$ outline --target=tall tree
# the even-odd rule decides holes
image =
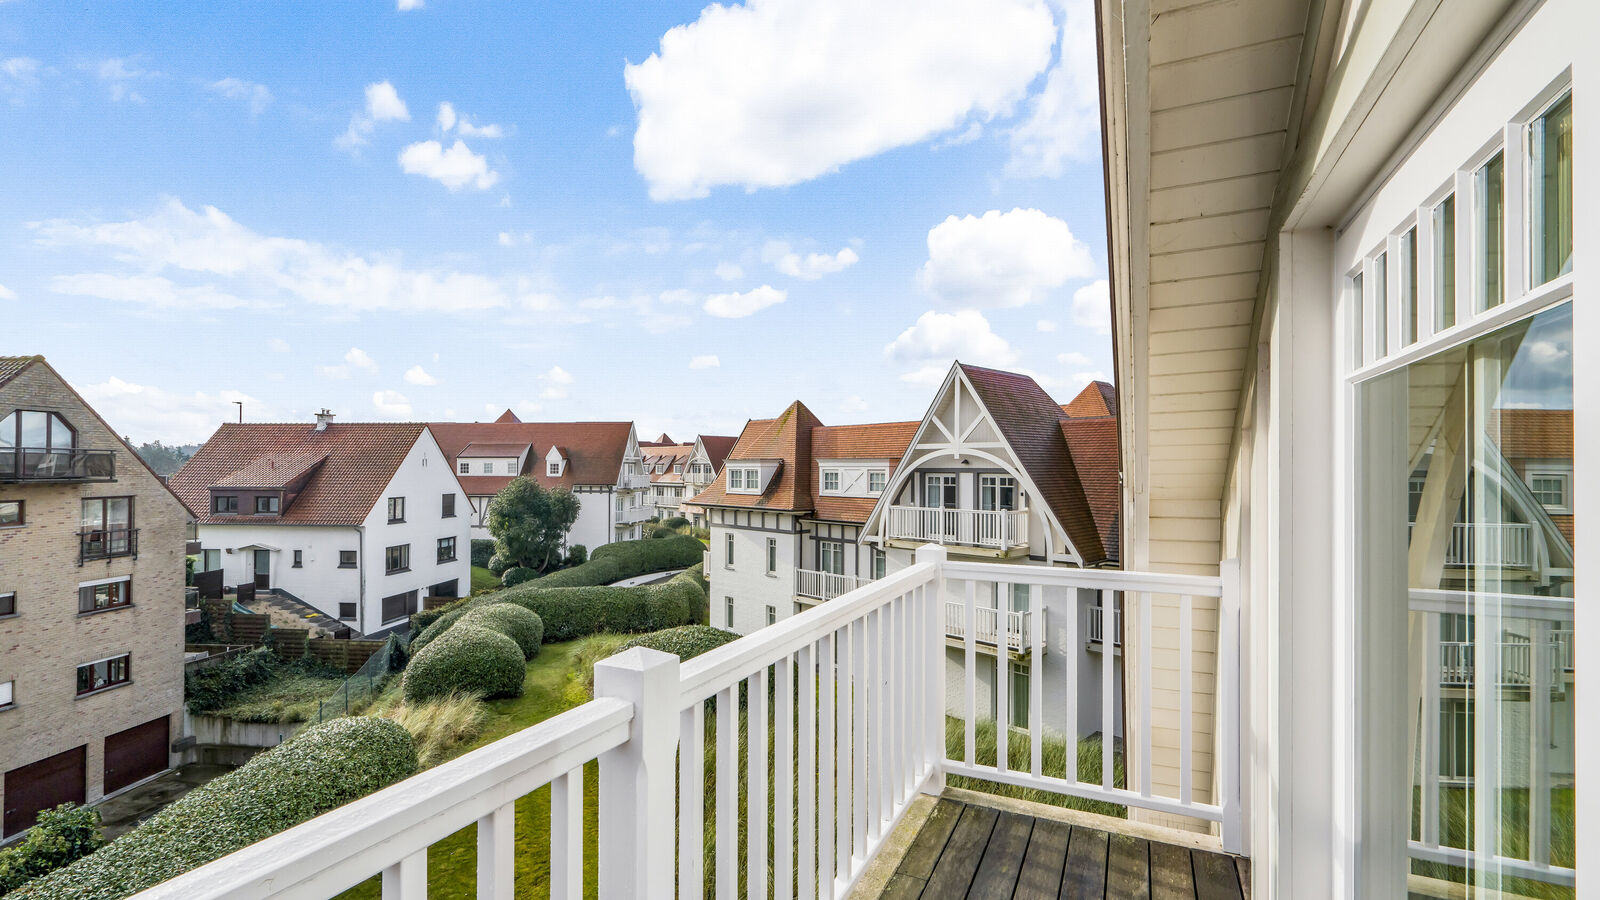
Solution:
[[[514,479],[491,500],[488,509],[488,527],[496,542],[496,552],[504,561],[543,572],[560,561],[564,542],[578,514],[580,504],[567,488],[546,489],[530,478],[519,477]]]

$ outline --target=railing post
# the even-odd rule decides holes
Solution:
[[[679,661],[676,656],[647,648],[634,648],[595,664],[595,696],[626,700],[635,708],[627,742],[599,756],[599,897],[604,898],[669,898],[674,893],[675,767],[680,688]]]
[[[1242,855],[1247,853],[1242,800],[1240,791],[1242,779],[1240,700],[1242,687],[1240,683],[1240,561],[1235,558],[1220,562],[1222,586],[1219,608],[1216,669],[1218,677],[1214,727],[1218,736],[1218,754],[1220,765],[1217,772],[1218,804],[1222,808],[1221,835],[1224,852]]]
[[[926,686],[923,718],[925,731],[923,736],[928,774],[921,784],[922,792],[937,796],[943,792],[945,785],[944,762],[946,757],[945,730],[946,689],[945,634],[946,606],[943,569],[949,553],[942,545],[926,544],[915,550],[915,564],[931,563],[933,567],[930,580],[923,589],[922,601],[924,605],[926,633],[924,637],[926,670],[922,675]]]

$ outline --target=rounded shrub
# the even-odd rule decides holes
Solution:
[[[27,883],[6,897],[27,900],[69,897],[79,900],[114,900],[142,891],[403,779],[417,772],[418,762],[414,740],[399,723],[379,717],[345,717],[308,728],[286,742],[253,758],[242,767],[194,790],[115,841],[68,866]]]
[[[444,632],[415,654],[405,672],[402,688],[404,698],[409,703],[421,702],[459,692],[478,693],[487,699],[520,696],[526,670],[523,652],[512,638],[487,628],[466,624],[459,624]]]
[[[486,628],[509,637],[517,644],[525,659],[532,659],[539,654],[543,635],[543,623],[539,616],[530,610],[510,603],[502,602],[479,606],[470,610],[459,619],[459,624]]]
[[[497,577],[502,576],[504,572],[513,567],[516,563],[496,553],[489,559],[487,567],[490,572]]]
[[[689,527],[690,523],[688,519],[682,516],[673,516],[664,520],[663,525],[672,529],[680,529]]]
[[[473,599],[463,599],[444,608],[442,613],[436,617],[412,639],[408,647],[409,652],[413,658],[426,646],[445,632],[471,609],[476,608],[479,604]]]
[[[535,569],[524,567],[513,567],[505,570],[501,577],[501,582],[504,587],[511,587],[539,578],[539,572]]]
[[[0,894],[6,894],[35,878],[65,866],[93,852],[105,843],[100,828],[101,818],[97,809],[67,803],[38,812],[37,823],[30,828],[21,842],[0,851]]]
[[[414,636],[419,636],[429,628],[436,621],[468,604],[471,599],[463,597],[433,609],[422,610],[412,614],[409,620],[411,630]]]
[[[617,653],[635,647],[645,647],[676,655],[682,662],[738,639],[739,635],[706,625],[687,625],[644,634],[626,641],[617,648]]]

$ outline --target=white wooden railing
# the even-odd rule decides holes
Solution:
[[[1105,623],[1107,607],[1103,606],[1088,606],[1085,611],[1086,638],[1089,642],[1105,644]],[[1118,608],[1112,608],[1111,641],[1114,647],[1122,646],[1122,611]]]
[[[869,578],[815,570],[797,569],[795,573],[795,593],[799,596],[825,601],[831,600],[870,582]]]
[[[1475,525],[1457,522],[1453,524],[1445,558],[1446,564],[1454,566],[1478,565],[1523,568],[1533,565],[1533,526],[1525,523],[1499,523]]]
[[[1001,551],[1028,546],[1028,510],[998,510],[952,509],[909,506],[891,506],[888,511],[887,530],[889,539],[978,547]]]
[[[1003,644],[1010,652],[1027,653],[1031,646],[1031,613],[1027,611],[1003,611],[992,607],[978,606],[975,616],[976,641],[982,647],[997,648]],[[961,601],[948,601],[946,605],[945,632],[948,639],[964,640],[967,633],[966,604]],[[1004,623],[1004,633],[1002,638],[1001,629],[1002,619]],[[1045,614],[1041,611],[1041,620]]]
[[[603,898],[700,898],[708,881],[716,898],[843,900],[850,892],[919,792],[938,793],[950,773],[1220,822],[1224,849],[1244,851],[1238,768],[1237,566],[1225,562],[1223,579],[947,561],[943,547],[924,546],[911,566],[681,664],[675,656],[637,647],[595,665],[595,700],[186,874],[139,896],[148,900],[330,896],[381,873],[385,900],[426,898],[428,846],[466,826],[478,825],[477,897],[511,898],[517,843],[514,801],[545,784],[551,787],[550,843],[550,896],[570,900],[590,889]],[[1079,686],[1070,671],[1053,684],[1034,668],[1028,730],[1007,723],[1009,677],[997,677],[998,758],[993,765],[978,758],[975,730],[979,598],[1008,589],[1022,575],[1035,598],[1050,590],[1118,592],[1139,617],[1139,639],[1149,648],[1154,597],[1174,597],[1181,634],[1176,656],[1180,786],[1170,797],[1151,788],[1152,653],[1137,664],[1140,765],[1132,788],[1114,784],[1114,742],[1103,741],[1099,779],[1043,771],[1043,707],[1060,705],[1075,723]],[[964,742],[953,754],[946,745],[946,603],[954,601],[963,613]],[[1214,745],[1197,746],[1190,713],[1197,709],[1195,652],[1216,652]],[[584,885],[583,765],[598,759],[598,884]],[[1221,597],[1216,643],[1194,646],[1195,597]],[[1216,791],[1209,803],[1194,799],[1195,755],[1215,753]],[[1006,745],[1021,730],[1033,737],[1030,766],[1011,769]],[[1111,654],[1101,675],[1103,734],[1114,734]],[[1047,640],[1043,628],[1026,631],[1027,648],[1038,657]],[[1065,647],[1076,645],[1077,616],[1065,616]]]

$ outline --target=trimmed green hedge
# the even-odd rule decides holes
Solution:
[[[73,864],[30,882],[8,896],[16,900],[71,897],[75,900],[112,900],[137,893],[412,775],[418,768],[415,744],[406,730],[393,720],[375,717],[344,717],[306,729],[283,744],[255,757],[242,767],[192,791],[117,840]]]
[[[442,606],[432,609],[420,611],[411,615],[409,621],[411,631],[414,636],[422,634],[428,627],[441,618],[458,610],[464,609],[471,600],[467,597],[463,597]],[[413,641],[408,649],[413,653],[421,647]]]
[[[0,851],[0,895],[8,894],[33,879],[66,866],[95,851],[105,843],[100,827],[101,817],[97,809],[67,803],[38,812],[37,824],[30,828],[22,842]]]
[[[524,567],[513,567],[505,570],[500,581],[504,587],[510,587],[533,580],[539,577],[539,573],[536,569]]]
[[[618,653],[636,647],[645,647],[676,655],[682,662],[738,639],[739,635],[706,625],[687,625],[643,635],[627,640],[616,649]]]
[[[495,603],[470,609],[459,621],[463,624],[468,624],[486,628],[509,637],[517,644],[525,659],[533,659],[539,654],[543,635],[543,623],[539,616],[530,610],[510,603]]]
[[[415,654],[405,672],[402,689],[405,700],[410,704],[446,696],[452,693],[476,693],[488,698],[521,696],[525,673],[525,660],[522,651],[511,637],[470,623],[452,627]]]
[[[686,535],[677,535],[663,540],[648,539],[633,541],[616,542],[599,547],[591,553],[590,561],[615,558],[625,568],[631,570],[624,577],[689,566],[702,560],[705,546],[695,539]]]
[[[630,576],[624,573],[624,569],[618,560],[591,557],[589,561],[583,564],[556,571],[536,580],[541,587],[576,587],[606,585]]]

